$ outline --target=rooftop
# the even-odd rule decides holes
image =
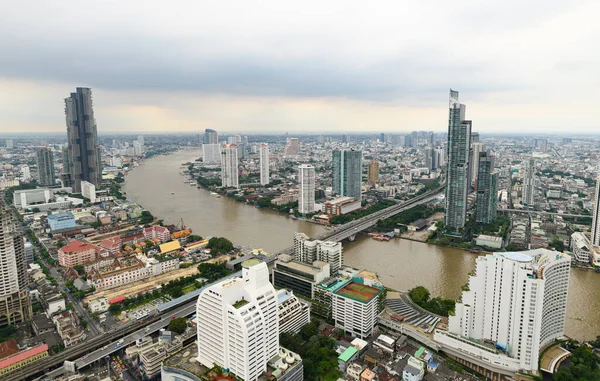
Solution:
[[[70,212],[59,212],[61,213],[56,213],[52,214],[47,217],[50,220],[69,219],[74,219],[74,215]]]
[[[83,241],[75,240],[73,240],[68,244],[59,249],[60,250],[65,253],[75,253],[85,251],[92,249],[94,249],[97,253],[100,249],[96,246]]]
[[[381,289],[369,286],[364,285],[358,282],[352,281],[343,287],[334,292],[338,295],[353,299],[360,302],[365,303],[369,302],[376,296],[380,293]]]
[[[350,360],[358,351],[358,349],[352,346],[350,347],[348,347],[342,354],[338,356],[338,359],[343,361],[346,362]]]
[[[13,355],[1,360],[0,361],[0,369],[5,368],[34,356],[38,355],[48,350],[48,344],[43,344],[36,347],[25,350]]]
[[[261,263],[261,261],[257,259],[251,259],[244,261],[242,264],[243,267],[246,268],[251,267],[257,265]]]
[[[180,242],[176,240],[175,240],[160,245],[159,248],[161,253],[164,253],[172,251],[179,250],[181,247]]]
[[[288,262],[284,262],[278,261],[276,265],[278,269],[281,267],[286,267],[295,270],[295,271],[304,273],[308,275],[313,276],[318,274],[322,272],[323,265],[327,264],[325,262],[315,261],[312,265],[298,262],[294,261]]]

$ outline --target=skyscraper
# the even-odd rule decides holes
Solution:
[[[67,130],[68,146],[70,157],[69,166],[62,169],[67,174],[72,184],[64,184],[67,186],[72,186],[74,194],[81,191],[81,181],[88,181],[96,186],[100,186],[102,178],[100,152],[98,144],[96,123],[93,112],[92,93],[91,89],[78,87],[75,93],[71,93],[70,97],[65,99],[65,109]]]
[[[221,150],[221,171],[222,187],[230,187],[237,188],[239,187],[238,176],[238,150],[236,144],[223,144]]]
[[[269,167],[270,163],[269,162],[269,146],[266,142],[259,145],[260,149],[259,153],[260,159],[260,181],[261,185],[265,185],[269,184],[270,180]]]
[[[357,200],[361,200],[362,194],[362,151],[351,149],[349,150],[334,150],[332,154],[332,165],[333,187],[333,192],[339,195],[352,197]]]
[[[298,167],[299,198],[298,199],[299,204],[298,209],[300,213],[305,214],[313,213],[315,210],[315,169],[313,165],[303,164]]]
[[[471,130],[472,122],[465,119],[466,105],[459,103],[459,93],[450,89],[449,114],[448,139],[448,148],[446,172],[446,207],[444,219],[444,223],[448,229],[457,231],[465,226],[466,221],[467,203],[467,199],[469,187],[469,161]]]
[[[38,180],[40,185],[45,186],[51,186],[55,185],[55,176],[54,159],[52,151],[47,147],[41,147],[37,149],[37,158]]]
[[[594,197],[593,202],[593,213],[592,232],[591,241],[594,246],[600,246],[600,220],[599,222],[600,214],[600,175],[596,180],[596,185]]]
[[[491,223],[496,219],[497,197],[497,179],[498,175],[494,171],[493,157],[490,153],[483,151],[478,154],[478,172],[476,207],[476,222],[487,224]]]
[[[32,315],[32,308],[27,289],[26,258],[23,238],[20,230],[20,226],[10,208],[5,205],[3,201],[0,201],[0,326],[19,323],[29,320]]]
[[[299,145],[298,138],[289,138],[288,137],[286,146],[284,150],[284,155],[287,156],[297,156],[299,153]]]
[[[425,149],[425,156],[427,168],[431,171],[436,171],[439,166],[439,162],[438,153],[436,149],[431,147],[429,147]]]
[[[372,187],[376,185],[379,180],[379,162],[374,159],[373,159],[369,162],[368,171],[368,184]]]
[[[535,185],[535,160],[532,156],[524,162],[524,168],[523,183],[522,196],[523,204],[529,208],[533,208],[535,203],[534,195]]]
[[[203,163],[214,164],[221,162],[221,145],[217,144],[210,144],[206,143],[202,145],[203,157]]]
[[[218,144],[218,135],[216,131],[212,129],[206,129],[204,134],[203,143],[204,144]]]
[[[265,263],[254,259],[242,263],[242,277],[223,281],[204,290],[197,299],[197,313],[198,321],[197,328],[198,362],[211,369],[215,364],[222,368],[226,368],[240,379],[248,381],[257,380],[267,369],[267,362],[279,353],[279,332],[277,298],[275,289],[269,281],[269,271]]]
[[[480,152],[484,151],[484,147],[483,143],[475,142],[471,144],[472,156],[471,155],[472,160],[470,163],[471,168],[471,172],[470,176],[471,180],[470,182],[470,186],[476,186],[477,177],[478,177],[479,154]]]
[[[514,373],[518,371],[537,371],[540,351],[547,345],[564,336],[571,259],[569,255],[545,249],[537,249],[532,251],[495,253],[477,258],[475,273],[469,279],[467,290],[462,292],[461,301],[456,303],[454,315],[449,317],[448,332],[436,330],[435,339],[445,347],[445,352],[454,358],[459,357],[466,366],[480,366],[497,374],[485,374],[489,379],[500,379],[499,374]],[[494,346],[488,347],[478,343],[488,342]]]

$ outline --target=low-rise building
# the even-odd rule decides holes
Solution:
[[[278,310],[279,322],[279,333],[285,333],[285,332],[297,334],[304,325],[310,323],[310,306],[294,295],[292,290],[282,289],[277,291]]]
[[[117,254],[121,251],[122,245],[122,241],[120,237],[116,236],[114,237],[106,238],[100,242],[99,246],[103,248],[111,254]]]
[[[21,368],[44,358],[48,357],[48,344],[43,344],[35,347],[26,349],[15,354],[13,354],[0,360],[0,377],[17,371]]]
[[[292,257],[283,253],[276,262],[273,271],[273,279],[275,287],[282,288],[286,288],[291,290],[296,294],[309,299],[313,299],[313,291],[317,284],[330,277],[330,265],[324,262],[316,261],[311,264],[307,264],[294,261]]]
[[[356,200],[352,197],[343,196],[325,202],[322,206],[322,212],[330,216],[334,216],[343,215],[359,209],[361,208],[361,200]]]
[[[338,367],[341,372],[345,372],[348,367],[348,365],[352,363],[358,358],[359,354],[359,353],[358,349],[352,346],[351,346],[347,348],[338,356]]]
[[[176,257],[163,257],[159,258],[149,258],[146,263],[150,276],[154,276],[179,269],[180,260]]]
[[[62,212],[60,213],[56,213],[52,214],[47,217],[48,222],[51,231],[55,231],[59,230],[72,228],[76,226],[75,216],[70,212]]]
[[[69,310],[55,316],[52,319],[55,325],[59,335],[63,341],[65,348],[78,343],[85,339],[85,334],[83,328],[79,324],[79,318],[73,311]]]
[[[87,262],[92,262],[96,260],[97,255],[103,251],[100,247],[80,240],[74,240],[62,247],[58,251],[58,259],[60,266],[70,268],[78,265],[82,265]]]
[[[349,381],[360,381],[360,376],[364,369],[360,364],[356,363],[352,363],[346,367],[346,375]]]
[[[133,255],[126,257],[116,258],[113,264],[103,268],[91,270],[88,274],[88,280],[91,281],[96,290],[102,290],[117,287],[147,278],[150,274],[149,270],[143,263]]]
[[[404,381],[418,381],[422,380],[425,374],[425,365],[422,361],[410,356],[408,360],[407,364],[403,370],[402,376]]]
[[[171,234],[169,230],[165,227],[159,225],[155,225],[144,229],[144,236],[146,240],[152,240],[157,239],[162,242],[167,241],[171,239]]]
[[[160,341],[147,345],[141,348],[138,353],[139,358],[139,362],[138,362],[141,373],[144,375],[144,379],[151,379],[160,375],[162,362],[169,356],[182,349],[182,341],[176,338],[170,342]]]
[[[88,309],[89,309],[91,313],[102,313],[108,311],[110,304],[107,298],[105,297],[99,297],[97,298],[89,301],[88,304]]]
[[[37,188],[39,189],[19,190],[14,191],[13,196],[13,204],[15,207],[25,209],[31,207],[35,207],[35,205],[49,203],[52,199],[54,195],[52,190],[47,188]]]
[[[476,245],[479,246],[483,246],[496,249],[501,249],[502,247],[503,242],[502,237],[480,234],[476,239]]]
[[[96,202],[96,189],[95,185],[87,181],[81,181],[81,192],[82,196],[90,200],[91,204]]]

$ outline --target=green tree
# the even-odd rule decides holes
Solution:
[[[228,253],[234,249],[232,242],[227,239],[223,237],[212,237],[207,244],[207,248],[211,249],[211,255],[216,256],[216,255]]]
[[[409,291],[409,295],[412,300],[416,304],[420,306],[424,305],[428,302],[430,295],[430,293],[428,289],[422,286],[417,286]]]
[[[194,242],[203,240],[203,237],[199,235],[192,235],[194,234],[187,236],[187,242]]]
[[[315,336],[318,332],[318,327],[316,323],[312,322],[307,324],[306,324],[302,327],[300,331],[300,335],[304,340],[308,340],[313,336]]]
[[[187,319],[185,318],[175,318],[170,321],[170,322],[168,326],[168,329],[178,334],[180,334],[184,333],[187,327]]]
[[[85,269],[86,268],[82,265],[76,265],[72,268],[77,271],[77,273],[81,276],[86,274]]]
[[[180,286],[175,286],[168,291],[169,295],[173,298],[177,298],[183,295],[183,288]]]
[[[121,313],[122,307],[120,304],[111,304],[109,308],[109,312],[113,315],[117,315]]]

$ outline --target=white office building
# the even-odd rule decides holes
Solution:
[[[269,147],[267,143],[263,143],[259,145],[260,149],[260,184],[265,185],[269,184],[270,180],[269,167],[270,163],[269,162]]]
[[[221,171],[222,187],[230,187],[237,188],[239,187],[238,178],[238,152],[236,144],[223,144],[221,148]]]
[[[14,191],[13,196],[13,205],[18,208],[22,208],[25,209],[33,205],[49,203],[53,199],[54,195],[52,190],[47,188],[37,188],[39,189],[22,190],[18,190]]]
[[[463,292],[460,301],[456,304],[455,315],[449,317],[449,331],[436,330],[434,339],[443,346],[442,350],[465,365],[481,373],[487,378],[512,377],[516,371],[537,372],[540,351],[564,335],[571,258],[565,254],[545,249],[537,249],[524,252],[511,252],[497,253],[477,258],[476,263],[475,275],[470,276],[467,290]]]
[[[89,182],[85,181],[81,181],[81,190],[82,196],[89,199],[91,203],[95,203],[96,201],[96,190],[95,185]]]
[[[277,291],[278,311],[279,329],[279,333],[290,333],[295,334],[299,333],[301,328],[310,322],[310,306],[301,300],[293,294],[293,291],[285,289],[281,289]]]
[[[137,156],[141,156],[143,153],[143,144],[138,141],[134,141],[133,144],[134,155]]]
[[[221,161],[221,144],[202,144],[203,158],[203,162],[209,164],[219,164]]]
[[[522,197],[523,204],[528,207],[533,208],[534,204],[535,177],[535,159],[532,157],[525,161],[524,166],[523,184]]]
[[[27,166],[23,166],[21,169],[21,179],[24,181],[30,181],[31,179],[31,172],[29,167]]]
[[[332,296],[333,312],[332,316],[335,322],[335,327],[341,329],[350,334],[359,338],[364,339],[372,335],[377,319],[379,312],[379,298],[382,288],[366,285],[355,281],[351,281],[334,291]]]
[[[301,214],[309,214],[315,212],[315,169],[313,165],[303,164],[298,167],[299,198],[298,199],[299,205],[298,209]]]
[[[583,264],[590,264],[590,262],[594,262],[590,259],[593,257],[593,248],[589,240],[584,233],[580,232],[576,232],[571,235],[571,245],[570,249],[573,254],[573,260],[578,263]]]
[[[600,225],[599,221],[600,215],[600,175],[596,181],[596,188],[594,197],[593,202],[593,210],[592,233],[592,237],[591,241],[594,246],[600,246]]]
[[[204,290],[197,299],[198,361],[203,365],[211,369],[215,364],[228,370],[245,381],[256,381],[267,368],[268,361],[277,355],[279,351],[278,333],[279,335],[277,297],[275,289],[269,281],[269,271],[266,264],[255,259],[243,262],[242,277],[223,281]]]
[[[332,274],[336,273],[342,266],[343,262],[342,246],[341,242],[311,240],[305,233],[295,233],[294,238],[294,259],[299,262],[308,263],[312,263],[315,261],[325,262],[330,264],[330,270]]]

